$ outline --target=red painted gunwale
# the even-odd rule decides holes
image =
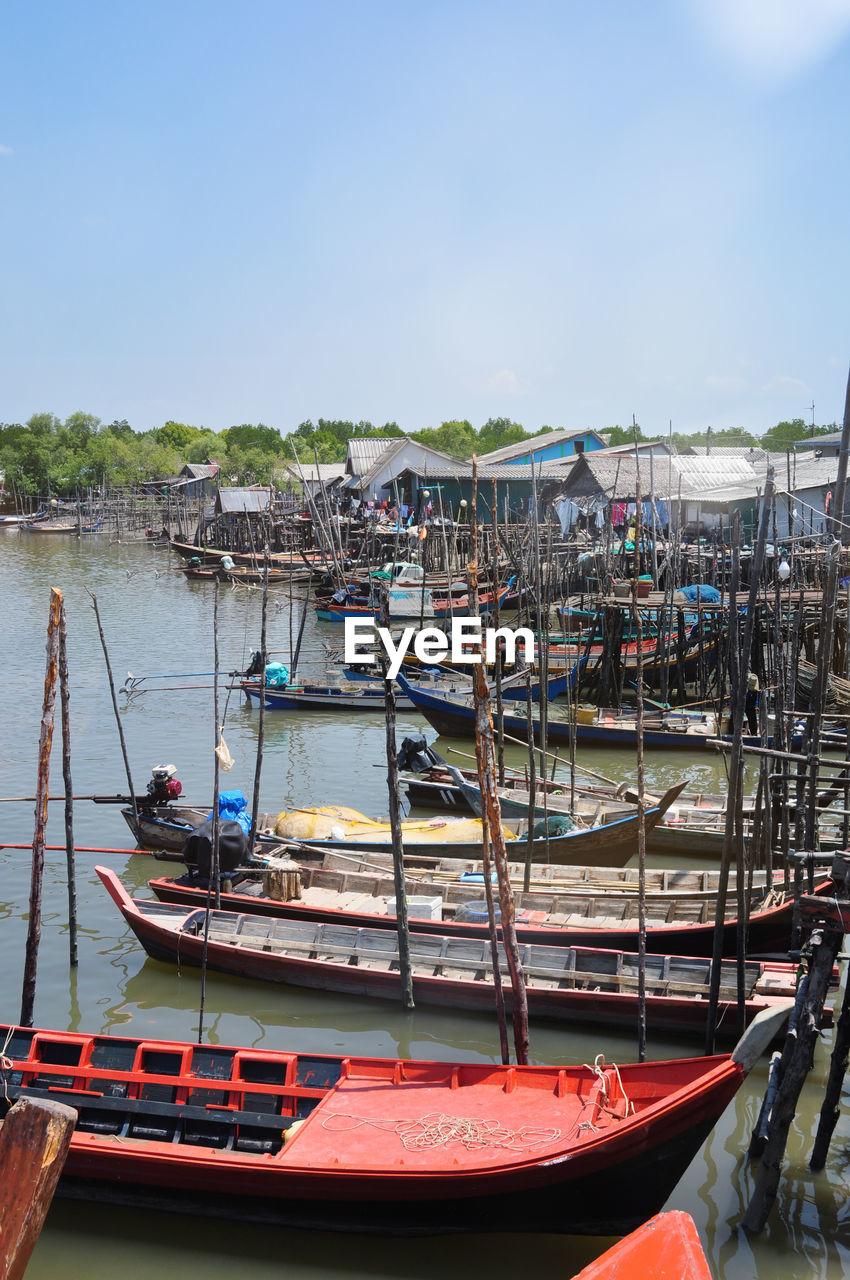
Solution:
[[[266,1050],[217,1048],[234,1054],[231,1079],[193,1073],[193,1052],[209,1046],[36,1029],[25,1057],[10,1049],[3,1075],[22,1072],[20,1087],[82,1108],[65,1169],[68,1177],[221,1194],[239,1202],[256,1196],[323,1204],[332,1215],[334,1204],[377,1201],[391,1218],[392,1206],[416,1201],[417,1211],[467,1198],[563,1192],[567,1213],[571,1188],[589,1178],[613,1176],[624,1162],[657,1159],[659,1151],[709,1130],[743,1081],[745,1070],[728,1055],[606,1067],[610,1111],[600,1109],[597,1077],[589,1067],[521,1067],[342,1057],[340,1080],[326,1090],[294,1086],[298,1054]],[[129,1086],[130,1099],[141,1098],[145,1087],[166,1085],[180,1105],[198,1088],[226,1091],[229,1102],[215,1110],[239,1109],[245,1094],[281,1096],[290,1116],[297,1097],[320,1098],[296,1135],[274,1156],[85,1132],[85,1092],[96,1101],[112,1083]],[[401,1145],[396,1123],[417,1120],[434,1112],[493,1121],[505,1130],[543,1130],[541,1142],[516,1152],[493,1146],[470,1149],[458,1143],[409,1151]],[[133,1069],[112,1069],[90,1062],[95,1044],[105,1042],[135,1047]],[[247,1078],[246,1064],[284,1064],[287,1084],[261,1084]],[[144,1054],[170,1052],[180,1055],[179,1075],[143,1070]],[[630,1206],[616,1203],[604,1209],[628,1222]],[[519,1218],[504,1229],[547,1230]],[[69,1047],[80,1048],[77,1065],[69,1065]],[[563,1216],[547,1229],[571,1230]],[[314,1061],[340,1062],[324,1055],[303,1054]],[[624,1118],[624,1093],[635,1112]],[[476,1230],[474,1218],[459,1229]],[[695,1137],[691,1156],[702,1139]]]
[[[396,916],[309,905],[297,900],[286,902],[240,893],[235,889],[220,895],[221,909],[282,918],[333,922],[355,927],[396,928]],[[533,912],[517,909],[516,934],[521,942],[631,950],[637,947],[638,922],[617,928],[601,928],[588,921],[588,925],[553,926],[537,923]],[[709,956],[713,953],[714,923],[683,922],[676,924],[647,926],[646,949],[651,954]],[[790,900],[763,910],[753,911],[747,920],[750,953],[778,952],[788,949],[794,902]],[[177,883],[174,877],[157,877],[149,881],[149,887],[160,901],[198,907],[206,907],[207,890]],[[409,917],[409,928],[415,932],[471,937],[488,937],[488,924]],[[734,954],[737,940],[737,920],[729,919],[724,928],[724,954]],[[821,895],[830,891],[832,881],[826,880],[815,885],[815,893]],[[428,882],[423,880],[419,893],[439,892],[439,884],[432,890]]]
[[[255,947],[229,945],[209,938],[206,945],[207,967],[244,977],[321,990],[335,991],[362,997],[397,999],[399,995],[398,971],[354,967],[346,963],[278,954]],[[637,1008],[637,992],[547,988],[527,986],[528,1012],[533,1016],[563,1021],[579,1020],[592,1024],[633,1026]],[[130,898],[117,876],[108,868],[96,867],[97,874],[146,951],[154,958],[173,963],[200,965],[205,944],[202,933],[181,932],[144,914],[145,902]],[[414,975],[413,984],[416,1001],[470,1011],[491,1012],[493,1005],[492,985],[481,980]],[[647,1025],[655,1032],[675,1035],[704,1034],[707,1001],[681,996],[655,996],[649,986],[646,1003]],[[747,1023],[766,1007],[787,1003],[788,991],[772,996],[757,996],[746,1001],[745,1014]],[[732,1002],[719,1002],[717,1034],[723,1038],[735,1035],[735,1010]],[[783,975],[792,967],[766,961],[766,968]],[[506,1004],[511,1009],[511,985],[503,980]],[[171,910],[189,919],[195,912],[173,906]]]

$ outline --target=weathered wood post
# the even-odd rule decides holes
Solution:
[[[506,961],[511,980],[511,1004],[516,1058],[519,1065],[527,1065],[529,1058],[528,1012],[525,979],[516,938],[513,889],[510,882],[496,781],[496,766],[493,727],[490,709],[490,697],[483,662],[478,662],[474,668],[474,697],[476,721],[476,755],[483,810],[486,817],[496,870],[501,910],[501,929]],[[476,611],[478,603],[477,588],[478,573],[477,550],[478,537],[476,504],[477,490],[477,460],[473,454],[473,507],[472,552],[469,564],[470,589]],[[494,965],[494,978],[498,967]]]
[[[410,946],[399,794],[399,782],[396,737],[396,711],[394,683],[388,674],[388,657],[385,646],[381,644],[379,654],[384,683],[388,799],[392,843],[393,863],[402,1009],[411,1010],[415,1007]],[[390,623],[388,589],[383,586],[380,595],[380,626],[389,629]]]
[[[60,606],[58,667],[60,690],[63,758],[64,804],[69,921],[69,946],[71,967],[78,965],[76,887],[75,880],[75,856],[73,826],[73,790],[71,768],[70,707],[70,695],[67,660],[67,632],[64,600]]]
[[[76,1110],[56,1101],[22,1097],[10,1110],[0,1128],[0,1166],[5,1172],[4,1212],[0,1237],[0,1277],[4,1280],[22,1280],[48,1211],[65,1162],[77,1115]]]
[[[47,821],[47,806],[49,790],[49,769],[54,723],[55,696],[58,667],[59,631],[62,602],[62,592],[52,587],[47,634],[47,655],[40,734],[35,815],[35,827],[32,850],[32,869],[20,1022],[24,1026],[32,1026],[41,924],[41,909],[44,861],[44,832]]]
[[[264,550],[264,556],[260,646],[262,657],[262,670],[259,675],[261,694],[259,701],[258,736],[252,802],[252,812],[249,842],[249,855],[256,841],[259,811],[259,800],[264,748],[266,663],[269,550],[267,544]]]

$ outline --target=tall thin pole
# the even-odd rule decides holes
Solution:
[[[509,874],[496,780],[495,754],[489,692],[483,662],[474,666],[474,698],[476,721],[475,741],[479,783],[492,846],[500,897],[502,939],[510,978],[515,1051],[518,1065],[527,1065],[529,1058],[528,1009],[525,979],[516,938],[514,900]],[[471,593],[478,608],[477,460],[473,454],[473,471],[472,552],[469,564]],[[494,964],[494,981],[498,966]]]
[[[32,850],[32,870],[20,1022],[24,1026],[32,1026],[41,924],[41,908],[44,861],[44,830],[46,826],[50,755],[53,735],[55,698],[58,666],[59,632],[62,602],[62,592],[52,587],[47,635],[47,654],[40,735],[35,814],[35,827]]]
[[[642,522],[642,500],[640,474],[636,467],[636,514],[634,571],[632,585],[632,602],[636,641],[636,678],[637,700],[636,714],[638,814],[638,1055],[640,1063],[646,1060],[647,1017],[646,1012],[646,838],[643,740],[644,717],[643,712],[643,624],[637,596],[643,533]]]
[[[60,609],[58,667],[60,689],[63,756],[63,777],[65,792],[65,824],[69,922],[69,949],[71,966],[78,965],[76,887],[75,880],[75,857],[73,827],[73,790],[71,768],[70,699],[67,657],[67,633],[65,609],[63,600]]]
[[[264,550],[263,586],[261,621],[261,640],[262,670],[260,674],[260,686],[258,736],[253,792],[251,826],[249,844],[249,850],[253,848],[257,832],[261,775],[263,760],[264,743],[266,663],[266,643],[269,559],[268,545]]]
[[[411,1010],[415,1007],[414,999],[403,853],[397,751],[394,682],[388,677],[388,661],[386,649],[381,644],[380,659],[384,681],[387,775],[395,893],[402,1009]],[[380,594],[380,625],[388,629],[390,624],[388,590],[384,587]]]
[[[139,840],[141,840],[141,833],[139,829],[139,821],[137,799],[131,776],[128,756],[117,699],[111,665],[98,607],[97,596],[89,591],[96,618],[100,640],[104,656],[115,718],[116,722],[134,818],[134,825]]]

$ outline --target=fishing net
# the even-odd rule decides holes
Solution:
[[[386,1132],[395,1132],[406,1151],[418,1151],[445,1147],[457,1143],[469,1150],[497,1148],[521,1152],[542,1144],[556,1141],[562,1135],[559,1129],[526,1126],[516,1130],[506,1129],[494,1120],[450,1116],[444,1113],[432,1112],[417,1119],[399,1120],[395,1121],[349,1115],[341,1113],[323,1118],[323,1127],[331,1131],[348,1132],[360,1127],[374,1127]]]

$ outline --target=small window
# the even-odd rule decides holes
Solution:
[[[582,440],[574,440],[574,453],[579,454],[583,453],[585,449],[585,442]]]

